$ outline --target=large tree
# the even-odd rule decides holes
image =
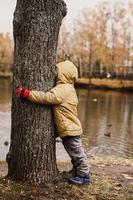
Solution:
[[[23,101],[17,98],[16,94],[16,90],[19,85],[21,85],[29,89],[33,89],[47,91],[55,85],[55,62],[57,45],[58,35],[62,20],[66,13],[66,5],[63,0],[17,0],[17,3],[14,15],[13,25],[14,29],[14,55],[13,78],[12,112],[11,141],[10,149],[7,157],[8,167],[8,175],[10,178],[24,180],[28,181],[32,184],[37,185],[54,179],[58,172],[56,163],[55,146],[55,130],[51,106],[38,105]]]

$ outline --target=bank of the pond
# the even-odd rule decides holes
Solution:
[[[32,187],[25,183],[12,181],[7,179],[3,177],[7,172],[7,167],[6,163],[0,163],[0,172],[2,172],[0,175],[1,176],[0,181],[0,200],[40,200],[57,200],[55,199],[62,200],[133,200],[133,160],[123,159],[118,159],[111,157],[92,157],[89,162],[91,167],[91,185],[84,187],[79,187],[68,184],[67,179],[68,178],[67,173],[64,173],[62,180],[58,180],[53,184],[47,184],[40,187]],[[62,162],[57,164],[60,171],[66,170],[70,170],[71,166],[70,163],[66,162],[64,163]]]
[[[82,77],[77,80],[75,85],[78,86],[84,87],[87,86],[91,86],[97,88],[105,89],[120,90],[126,90],[133,91],[133,80],[125,80],[121,79],[123,80],[117,79],[109,79],[103,78],[105,79],[95,78],[90,78],[92,79]],[[0,72],[0,78],[12,78],[12,73],[10,72]]]
[[[133,80],[125,80],[109,79],[102,79],[90,78],[92,79],[86,78],[79,78],[76,83],[77,86],[92,86],[98,88],[104,88],[116,90],[129,90],[133,91]]]
[[[0,78],[12,78],[12,73],[10,72],[0,72]]]

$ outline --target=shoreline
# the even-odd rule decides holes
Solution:
[[[0,79],[7,79],[12,78],[12,73],[10,72],[0,72]]]
[[[116,79],[112,79],[102,78],[104,79],[96,78],[90,78],[92,79],[82,77],[78,79],[75,84],[76,87],[86,88],[90,87],[89,88],[101,89],[101,90],[105,89],[107,90],[122,91],[126,91],[133,92],[133,80],[128,80],[120,79],[122,80]],[[12,77],[12,73],[10,72],[0,72],[0,79],[11,79]]]
[[[75,86],[80,87],[88,87],[100,89],[105,89],[117,91],[117,90],[122,91],[128,91],[133,92],[133,80],[121,80],[113,79],[115,80],[110,79],[106,79],[92,78],[91,79],[87,78],[80,78],[76,81]]]

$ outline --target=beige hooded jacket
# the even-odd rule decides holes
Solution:
[[[78,101],[76,92],[74,88],[74,83],[78,77],[77,69],[73,63],[69,61],[65,61],[58,64],[57,65],[57,79],[56,86],[46,93],[41,91],[33,91],[35,90],[30,91],[29,97],[28,99],[33,102],[36,103],[49,105],[53,105],[54,117],[57,130],[60,137],[71,136],[77,136],[81,134],[82,134],[82,129],[81,124],[78,118],[77,109],[77,107]]]

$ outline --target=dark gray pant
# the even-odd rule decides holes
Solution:
[[[68,137],[64,137],[62,138],[62,142],[64,146],[64,147],[69,155],[71,159],[72,165],[73,163],[73,168],[77,170],[76,171],[77,175],[84,176],[85,176],[89,174],[89,168],[86,156],[84,152],[84,150],[82,146],[82,142],[81,141],[80,136],[66,136]]]

